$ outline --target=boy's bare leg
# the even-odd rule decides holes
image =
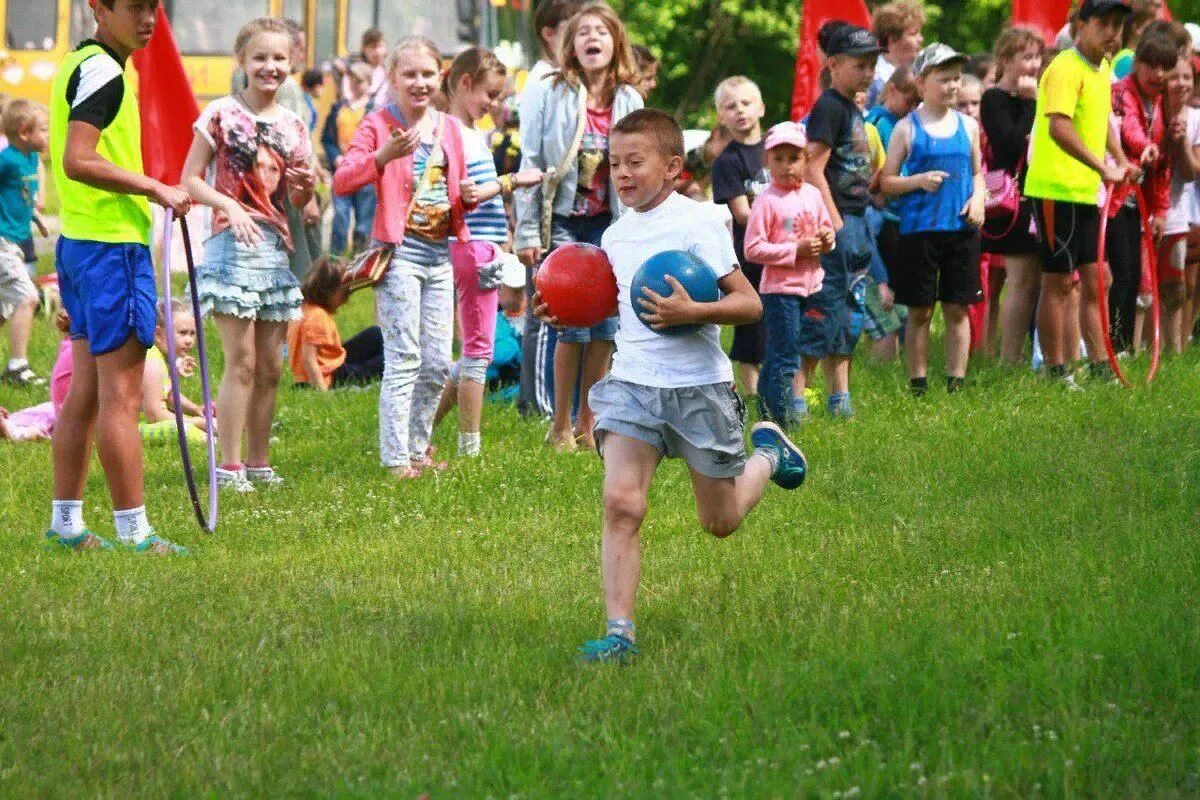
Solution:
[[[7,322],[9,329],[9,343],[10,347],[9,358],[13,360],[22,361],[27,360],[27,350],[38,301],[34,298],[29,298],[20,304]]]
[[[930,326],[933,314],[933,306],[910,306],[906,327],[905,350],[907,367],[910,379],[925,378],[928,370]]]
[[[699,521],[705,530],[718,538],[724,538],[734,533],[761,499],[770,480],[773,466],[769,460],[760,454],[753,454],[748,458],[743,473],[735,478],[712,478],[690,470]]]
[[[1047,366],[1053,367],[1065,364],[1065,319],[1067,302],[1072,283],[1070,274],[1046,273],[1042,275],[1041,292],[1037,312],[1037,325],[1039,340],[1042,349],[1044,361]]]
[[[573,447],[571,415],[576,386],[580,372],[580,366],[584,345],[576,343],[565,342],[560,339],[556,344],[554,356],[554,412],[551,433],[551,444],[557,446]]]
[[[606,613],[609,620],[632,620],[640,574],[640,529],[647,512],[648,493],[661,456],[656,448],[645,442],[618,434],[606,433],[604,440],[604,459],[605,473],[603,494],[604,522],[602,545],[602,566]]]
[[[946,373],[948,377],[964,378],[967,372],[970,350],[970,324],[966,305],[952,303],[942,303],[942,311],[946,326],[945,340],[946,358]],[[928,348],[928,327],[926,327],[926,348]]]
[[[146,348],[134,337],[130,337],[119,349],[95,358],[98,402],[95,431],[96,445],[109,487],[114,509],[119,511],[144,506],[142,438],[138,428],[138,419],[141,407]]]
[[[55,424],[52,437],[54,472],[54,500],[77,501],[82,499],[91,457],[98,410],[97,360],[91,355],[86,341],[76,340],[71,343],[73,371],[68,392]]]
[[[1079,313],[1080,327],[1088,352],[1088,359],[1093,362],[1105,360],[1106,354],[1104,332],[1100,317],[1100,303],[1107,303],[1107,298],[1099,296],[1098,269],[1108,270],[1107,265],[1092,264],[1084,265],[1080,268],[1081,300]],[[1111,285],[1111,271],[1106,271],[1106,286]]]
[[[849,391],[850,357],[839,355],[832,355],[822,360],[822,366],[826,387],[827,394],[845,393]]]
[[[580,387],[580,400],[575,429],[575,436],[584,440],[580,443],[590,449],[594,447],[594,443],[592,430],[595,422],[588,400],[591,387],[606,375],[610,367],[614,347],[612,342],[600,340],[592,342],[585,347],[583,354]]]
[[[1063,324],[1063,353],[1066,365],[1072,365],[1080,361],[1083,356],[1081,349],[1082,336],[1080,322],[1081,289],[1079,281],[1075,281],[1068,292]]]
[[[756,396],[758,392],[758,382],[760,370],[760,366],[756,364],[750,363],[738,362],[737,365],[739,378],[742,390],[744,395],[750,397]]]

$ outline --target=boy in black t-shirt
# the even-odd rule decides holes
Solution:
[[[730,132],[732,139],[712,164],[712,185],[714,202],[727,205],[732,215],[735,251],[740,265],[754,289],[758,291],[763,266],[747,262],[744,251],[744,236],[752,204],[757,194],[770,185],[770,177],[763,164],[764,154],[761,123],[765,110],[759,87],[745,76],[734,76],[724,80],[716,87],[715,98],[719,122]],[[735,327],[730,359],[738,364],[738,376],[746,396],[757,395],[758,371],[764,357],[766,338],[764,323],[760,321]]]
[[[852,416],[849,389],[850,361],[863,325],[851,293],[853,285],[865,290],[865,282],[857,279],[869,270],[875,245],[864,214],[870,201],[871,160],[864,119],[854,99],[870,85],[880,47],[871,32],[857,26],[846,25],[831,31],[824,46],[832,86],[817,99],[808,119],[809,158],[805,179],[821,192],[833,220],[836,236],[836,249],[820,257],[825,279],[812,311],[803,317],[801,355],[822,360],[830,414],[837,416]]]

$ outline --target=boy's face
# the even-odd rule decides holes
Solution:
[[[758,90],[754,86],[742,85],[727,90],[722,95],[718,110],[719,122],[734,133],[741,135],[749,134],[758,128],[765,113],[765,107]]]
[[[978,120],[980,115],[981,99],[981,92],[980,87],[976,85],[970,86],[960,86],[956,108],[960,112],[971,118]]]
[[[858,93],[867,91],[874,76],[875,67],[877,56],[859,56],[837,55],[830,58],[828,64],[830,72],[832,87],[844,96],[852,98]]]
[[[918,27],[914,27],[905,31],[903,35],[889,42],[887,57],[889,62],[894,66],[903,67],[911,66],[924,44],[922,29]]]
[[[927,105],[940,108],[953,108],[957,107],[962,80],[962,67],[956,64],[928,70],[918,81],[923,99]]]
[[[36,121],[21,129],[21,137],[31,152],[45,152],[48,146],[49,136],[49,126],[48,117],[41,115]]]
[[[673,188],[682,170],[682,158],[678,156],[665,157],[652,137],[643,133],[618,133],[612,135],[609,145],[611,174],[619,198],[623,204],[636,210],[642,210],[654,202],[664,190]]]
[[[1080,23],[1077,35],[1079,47],[1090,57],[1109,56],[1117,52],[1121,44],[1121,36],[1124,14],[1117,9],[1106,14],[1093,16]]]
[[[807,160],[806,151],[790,144],[781,144],[767,151],[766,156],[767,167],[773,181],[790,188],[800,186],[803,182],[803,175]]]
[[[107,32],[119,44],[130,51],[140,49],[147,46],[154,32],[159,0],[114,0],[111,10],[98,0],[94,6],[98,28]]]
[[[1158,97],[1166,90],[1168,78],[1170,71],[1160,66],[1147,63],[1138,60],[1135,64],[1135,79],[1142,90],[1148,97]]]

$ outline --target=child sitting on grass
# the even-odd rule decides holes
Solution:
[[[803,455],[773,423],[758,423],[752,434],[755,450],[747,459],[743,435],[744,411],[734,390],[732,364],[720,347],[720,326],[754,322],[761,314],[761,301],[741,270],[728,233],[705,206],[673,191],[685,157],[682,132],[673,118],[664,112],[647,109],[633,112],[613,126],[609,152],[613,177],[621,202],[633,210],[605,232],[602,245],[613,266],[618,285],[620,323],[613,371],[592,388],[589,400],[596,414],[595,437],[604,465],[602,561],[607,618],[606,635],[579,648],[584,662],[625,662],[637,654],[633,613],[640,572],[640,529],[646,514],[650,485],[663,457],[684,458],[688,464],[700,523],[716,537],[732,535],[762,496],[769,479],[790,490],[801,486],[808,469]],[[635,273],[648,257],[671,250],[687,250],[713,268],[722,298],[712,303],[695,303],[679,282],[668,276],[674,292],[665,297],[646,290],[638,309],[631,304],[630,289]],[[662,335],[663,327],[696,323],[700,329],[677,336]],[[535,314],[549,325],[558,324],[535,293]]]
[[[745,251],[747,259],[764,265],[760,287],[767,338],[764,366],[759,378],[759,394],[771,418],[784,425],[792,424],[809,415],[805,395],[807,379],[818,363],[806,358],[801,370],[801,320],[811,307],[811,298],[820,291],[823,274],[818,257],[834,247],[833,223],[818,190],[804,181],[807,138],[795,123],[785,122],[771,128],[765,140],[766,162],[773,183],[755,199],[746,228]]]
[[[138,426],[144,441],[172,441],[176,435],[176,419],[173,407],[172,384],[165,356],[168,350],[164,304],[159,302],[154,344],[147,352],[144,369],[142,404],[143,422]],[[189,305],[181,300],[173,300],[172,306],[176,359],[181,377],[191,376],[195,368],[194,358],[190,354],[196,344],[196,321]],[[187,426],[187,439],[192,442],[203,442],[206,428],[203,408],[181,394],[181,406]]]
[[[16,442],[24,442],[50,439],[59,412],[65,399],[70,385],[73,366],[69,333],[70,320],[65,311],[59,311],[54,322],[63,335],[52,371],[50,385],[50,401],[11,413],[0,407],[0,438]]]
[[[289,325],[287,344],[291,369],[295,381],[294,388],[314,388],[322,392],[348,385],[363,385],[382,378],[384,363],[382,332],[377,326],[368,327],[343,345],[334,317],[338,310],[348,302],[349,290],[343,283],[344,267],[338,260],[326,258],[315,263],[300,289],[303,296],[302,319]]]

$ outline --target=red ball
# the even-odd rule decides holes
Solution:
[[[558,247],[543,262],[536,274],[535,287],[552,316],[566,327],[592,327],[617,313],[618,291],[616,279],[610,262],[602,249],[591,244],[576,243]]]

